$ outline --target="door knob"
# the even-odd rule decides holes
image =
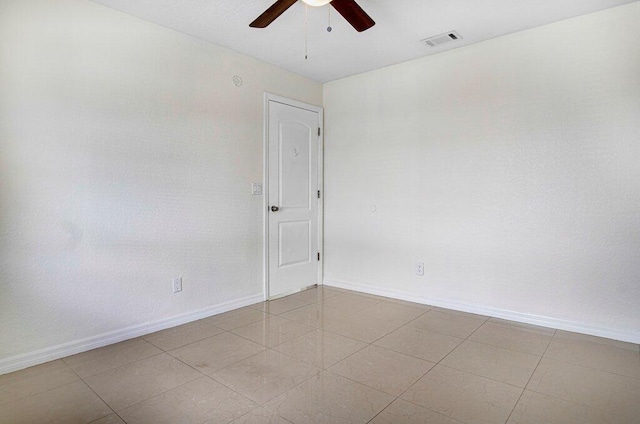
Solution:
[[[275,206],[271,206],[271,211],[273,212],[277,212],[279,209],[279,207]]]

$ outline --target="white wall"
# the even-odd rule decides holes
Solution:
[[[322,104],[322,85],[313,81],[84,0],[2,0],[0,10],[0,372],[145,330],[143,323],[167,325],[259,298],[263,289],[262,260],[262,197],[251,196],[250,183],[262,181],[263,92],[271,92],[316,105]],[[184,292],[174,295],[171,291],[171,278],[183,276]],[[231,80],[237,74],[245,80],[239,89]]]
[[[640,31],[640,2],[515,34],[438,55],[328,83],[324,86],[325,126],[325,283],[377,292],[457,308],[640,342]],[[425,277],[414,276],[414,263],[425,262]]]

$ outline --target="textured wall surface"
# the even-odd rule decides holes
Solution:
[[[84,0],[2,0],[0,8],[0,360],[22,354],[185,313],[262,292],[262,196],[251,196],[251,183],[263,180],[263,95],[266,91],[320,106],[323,86],[313,81]],[[172,294],[171,278],[183,276],[184,292]],[[232,84],[234,74],[245,79],[241,88]]]
[[[324,87],[325,125],[325,279],[394,290],[424,299],[434,299],[541,316],[640,335],[640,123],[640,2],[625,6],[526,31],[427,58],[328,83]],[[414,263],[425,262],[425,277],[415,276]]]

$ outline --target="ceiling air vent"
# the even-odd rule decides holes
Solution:
[[[422,40],[426,44],[431,47],[436,47],[448,43],[460,40],[463,38],[455,31],[451,31],[449,32],[432,37]]]

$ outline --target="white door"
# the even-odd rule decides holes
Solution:
[[[320,118],[319,112],[298,107],[268,99],[268,184],[267,201],[268,212],[268,297],[273,298],[292,293],[318,283],[319,267],[319,173],[318,158]]]

